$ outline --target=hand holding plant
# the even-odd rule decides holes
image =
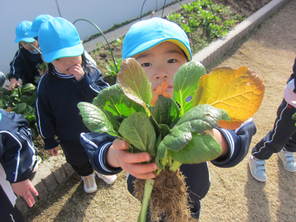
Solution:
[[[127,172],[128,172],[135,177],[141,179],[150,179],[155,178],[156,174],[155,173],[156,168],[157,170],[157,165],[154,163],[149,163],[151,160],[151,156],[146,152],[136,153],[132,153],[128,152],[128,149],[129,145],[125,141],[116,139],[113,143],[111,147],[110,146],[109,151],[107,154],[107,161],[111,167],[120,167]]]
[[[136,163],[141,157],[143,161],[150,161],[148,165],[140,164],[142,171],[146,167],[148,176],[143,178],[151,178],[151,167],[156,163],[158,167],[156,171],[156,179],[147,179],[144,185],[140,179],[135,184],[136,196],[142,199],[142,206],[138,221],[146,221],[148,206],[150,206],[152,220],[156,220],[164,214],[171,221],[187,221],[189,216],[186,187],[183,177],[178,168],[183,164],[195,164],[212,160],[220,156],[222,152],[222,148],[212,136],[210,132],[216,127],[220,120],[226,125],[232,127],[232,119],[237,123],[241,123],[251,116],[258,108],[262,100],[264,89],[262,82],[245,68],[234,70],[228,68],[214,71],[214,75],[207,74],[203,66],[194,62],[189,62],[180,67],[174,78],[173,98],[167,98],[161,94],[155,99],[152,95],[151,84],[148,80],[142,67],[133,59],[128,59],[123,62],[121,71],[118,75],[118,84],[101,91],[91,104],[83,102],[78,104],[84,123],[91,131],[110,134],[129,143],[128,152],[135,153],[130,156],[119,151],[125,152],[126,145],[117,145],[117,140],[113,144],[107,157],[109,163],[125,168],[128,172],[133,170],[130,165]],[[236,110],[229,115],[224,111],[235,109]],[[248,115],[243,115],[245,111],[247,105]],[[145,159],[146,151],[151,157]],[[166,184],[174,184],[173,189]],[[227,89],[226,93],[220,89]],[[240,108],[241,102],[245,104]]]

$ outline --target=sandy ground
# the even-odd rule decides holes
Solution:
[[[248,170],[248,157],[237,166],[233,168],[225,169],[217,168],[210,164],[212,186],[208,195],[203,201],[202,215],[200,221],[205,222],[214,222],[219,221],[232,222],[236,221],[245,222],[266,222],[270,221],[287,222],[296,222],[296,194],[295,190],[296,186],[296,175],[285,171],[276,155],[273,155],[271,159],[267,161],[267,170],[268,180],[266,184],[257,182],[252,178]],[[287,6],[267,21],[232,55],[218,66],[228,66],[235,68],[242,66],[247,66],[258,74],[263,77],[266,89],[264,99],[260,109],[254,118],[258,129],[257,133],[253,139],[252,145],[259,141],[267,132],[272,127],[275,117],[277,108],[281,101],[286,81],[291,73],[291,69],[294,61],[296,49],[296,17],[295,13],[296,5],[296,1],[291,1]]]
[[[296,222],[296,175],[284,170],[275,154],[267,163],[268,180],[266,184],[257,182],[249,175],[247,158],[234,168],[226,169],[217,168],[210,164],[212,186],[207,196],[202,202],[201,222],[232,222],[236,221],[245,222]],[[242,66],[247,66],[264,78],[266,89],[264,100],[259,112],[254,116],[258,130],[253,140],[252,146],[272,127],[277,107],[281,100],[285,83],[291,72],[296,50],[296,1],[292,1],[266,22],[232,55],[218,66],[228,66],[235,68]],[[116,183],[112,186],[107,186],[98,180],[99,190],[94,194],[87,195],[83,193],[79,178],[75,175],[64,185],[62,186],[45,201],[41,201],[29,212],[28,221],[64,221],[79,222],[83,221],[122,222],[136,221],[139,203],[127,193],[125,186],[125,176],[123,172]]]

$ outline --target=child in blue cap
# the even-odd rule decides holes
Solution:
[[[31,28],[28,35],[38,40],[38,35],[41,24],[49,20],[54,18],[53,16],[46,14],[42,14],[40,15],[39,15],[33,20]],[[95,61],[89,54],[86,50],[83,53],[89,63],[92,63],[92,65],[97,66],[96,62]]]
[[[171,96],[173,91],[173,77],[178,68],[192,58],[191,50],[188,38],[185,33],[177,24],[161,18],[154,18],[134,23],[126,34],[123,41],[122,50],[122,59],[134,57],[142,66],[151,82],[153,91],[165,80],[168,85],[166,93]],[[128,189],[133,195],[133,182],[135,178],[144,179],[156,178],[155,171],[158,166],[154,163],[149,163],[150,157],[148,153],[128,153],[128,145],[126,142],[104,134],[92,133],[83,133],[81,136],[81,141],[93,164],[95,169],[103,174],[113,174],[124,170],[129,173],[128,182]],[[252,121],[247,121],[234,131],[219,128],[211,130],[215,139],[221,146],[223,150],[220,157],[215,160],[211,161],[214,165],[221,167],[232,167],[239,163],[247,153],[252,136],[256,133],[256,127]],[[210,184],[208,168],[206,162],[199,164],[182,164],[181,169],[184,176],[188,188],[189,198],[191,205],[191,214],[193,218],[199,218],[200,210],[200,200],[207,194]]]
[[[38,34],[40,27],[42,24],[43,23],[49,20],[54,18],[53,16],[46,14],[43,14],[39,15],[33,20],[30,31],[29,31],[28,35],[31,37],[38,39]]]
[[[19,44],[19,48],[10,64],[10,72],[8,76],[10,83],[9,88],[12,89],[18,86],[22,83],[22,84],[31,83],[36,84],[36,79],[39,75],[38,66],[43,62],[39,51],[38,50],[38,42],[32,37],[29,34],[32,24],[32,22],[28,21],[21,21],[16,28],[16,35],[15,42]]]
[[[95,174],[81,145],[79,137],[80,133],[87,130],[82,121],[76,104],[82,101],[91,102],[101,89],[108,86],[102,79],[102,76],[99,70],[86,60],[83,54],[84,49],[78,33],[73,24],[63,18],[57,17],[45,22],[41,25],[38,34],[38,38],[42,55],[44,61],[48,63],[48,72],[40,80],[37,90],[37,94],[36,107],[39,131],[45,142],[45,148],[51,155],[58,155],[58,145],[61,145],[67,161],[82,178],[85,192],[90,193],[97,190],[97,186],[95,180]],[[106,183],[111,184],[116,180],[116,175],[112,176],[107,176],[97,173],[97,176],[104,180]]]

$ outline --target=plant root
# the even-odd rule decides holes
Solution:
[[[151,221],[156,222],[160,221],[171,222],[186,222],[190,221],[190,208],[188,202],[188,197],[187,188],[185,182],[185,178],[179,170],[174,172],[167,170],[163,170],[157,177],[153,188],[152,195],[150,203],[150,217]],[[136,179],[134,182],[134,193],[137,199],[142,200],[145,180]]]

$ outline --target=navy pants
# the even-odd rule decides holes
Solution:
[[[78,175],[82,176],[86,176],[90,175],[93,171],[93,169],[85,152],[84,149],[80,143],[79,139],[78,141],[61,141],[61,146],[65,156],[66,160],[72,167],[77,173]]]
[[[296,121],[292,119],[292,115],[296,112],[296,108],[290,105],[289,105],[284,99],[278,108],[277,112],[277,116],[272,130],[269,131],[265,137],[261,139],[261,141],[256,144],[252,151],[252,155],[257,158],[264,160],[269,159],[272,154],[280,151],[284,148],[290,152],[296,152],[296,127],[295,125]]]
[[[184,164],[180,167],[182,172],[185,177],[185,181],[188,187],[189,197],[189,201],[192,206],[191,207],[191,211],[192,217],[197,218],[199,218],[201,205],[200,204],[200,200],[206,195],[208,191],[210,186],[209,175],[207,164],[208,163],[203,163],[199,164]],[[133,186],[133,182],[136,178],[130,175],[128,178],[128,190],[132,195],[134,190]]]
[[[0,185],[0,214],[1,218],[0,221],[7,222],[23,222],[24,220],[23,216],[22,215],[18,209],[12,205],[9,199],[4,191]]]

